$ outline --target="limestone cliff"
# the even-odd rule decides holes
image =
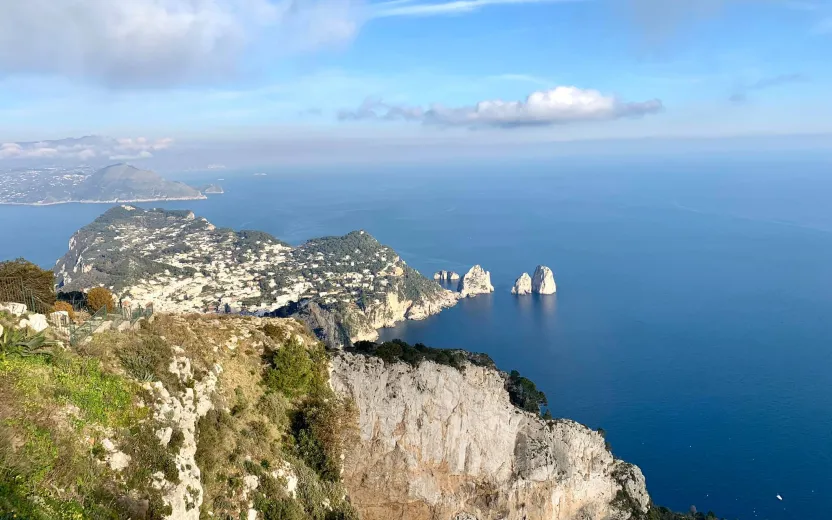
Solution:
[[[494,288],[491,283],[490,272],[486,271],[479,265],[475,265],[466,273],[459,283],[458,290],[461,297],[465,297],[494,292]]]
[[[402,518],[410,520],[495,519],[602,520],[625,519],[647,512],[650,503],[639,468],[615,459],[607,449],[602,435],[570,420],[547,421],[513,406],[505,389],[505,375],[492,368],[466,364],[462,370],[426,361],[415,367],[402,363],[388,364],[377,358],[345,353],[332,360],[331,383],[336,392],[352,397],[359,408],[360,441],[347,459],[343,476],[348,492],[364,520]]]
[[[527,295],[532,293],[532,279],[528,273],[524,273],[516,280],[511,292],[516,295]]]
[[[409,346],[393,342],[368,350],[327,352],[295,319],[160,314],[128,332],[103,331],[57,356],[7,354],[0,368],[0,490],[0,517],[35,518],[82,518],[187,519],[214,518],[345,520],[640,520],[659,517],[647,515],[650,502],[641,470],[611,456],[600,433],[569,420],[546,420],[515,407],[516,397],[509,394],[512,378],[494,368],[487,356]],[[0,325],[16,334],[18,317],[0,311]],[[393,356],[396,345],[407,364],[372,356]],[[664,519],[683,520],[684,515],[662,515]]]
[[[556,285],[553,274],[551,269],[545,266],[539,265],[535,270],[532,280],[532,291],[539,294],[545,295],[556,294]]]

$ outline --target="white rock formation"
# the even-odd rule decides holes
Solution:
[[[222,371],[219,364],[199,381],[193,382],[193,370],[188,357],[176,356],[168,370],[177,376],[182,382],[192,386],[180,394],[172,395],[160,382],[148,383],[145,387],[152,392],[155,399],[153,416],[156,420],[182,432],[184,439],[179,452],[175,458],[179,476],[179,483],[168,482],[160,472],[154,474],[154,485],[163,490],[165,503],[171,506],[172,512],[169,518],[180,520],[198,520],[203,499],[203,491],[200,470],[196,463],[195,456],[197,447],[196,438],[196,431],[199,418],[204,416],[214,407],[210,397],[218,384],[218,376]],[[156,432],[161,442],[165,437],[169,443],[170,437],[166,427]]]
[[[392,517],[414,520],[466,518],[480,520],[511,520],[534,519],[559,520],[620,520],[632,518],[633,510],[613,505],[621,491],[637,509],[646,513],[649,503],[643,476],[637,467],[615,459],[606,448],[604,438],[597,432],[570,420],[546,421],[511,405],[501,373],[493,369],[469,365],[462,370],[426,361],[416,368],[402,363],[385,365],[380,359],[343,353],[332,360],[331,383],[336,392],[353,398],[359,410],[360,440],[347,458],[343,478],[351,498],[364,520],[387,520]]]
[[[4,303],[0,303],[0,311],[4,311],[9,313],[15,316],[22,316],[27,310],[26,304],[11,302],[6,302]]]
[[[46,316],[42,314],[29,314],[19,322],[19,328],[28,328],[36,332],[40,332],[44,330],[49,327],[49,325]]]
[[[120,471],[128,467],[131,460],[130,456],[120,451],[110,439],[104,438],[101,443],[101,444],[105,451],[105,461],[113,471]]]
[[[441,281],[454,281],[460,279],[460,275],[453,271],[440,270],[434,274],[434,280]]]
[[[526,295],[531,294],[532,290],[532,279],[528,273],[523,273],[516,281],[511,291],[512,294],[519,295]]]
[[[479,265],[474,265],[459,282],[458,290],[462,298],[466,297],[494,292],[494,288],[491,283],[490,272],[486,271]]]
[[[532,291],[539,294],[545,295],[556,294],[556,285],[553,274],[551,269],[545,266],[539,265],[535,270],[532,280]]]

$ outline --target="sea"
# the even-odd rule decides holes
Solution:
[[[569,157],[547,160],[325,168],[269,167],[176,174],[171,176],[196,185],[217,181],[226,191],[207,200],[139,204],[145,207],[188,208],[219,226],[267,231],[290,243],[362,229],[398,251],[408,263],[428,276],[440,268],[463,273],[476,263],[490,271],[495,293],[468,299],[435,317],[382,330],[383,339],[397,338],[443,348],[459,348],[488,353],[503,370],[517,369],[546,392],[551,412],[605,430],[615,455],[642,467],[654,502],[683,512],[694,506],[730,519],[826,520],[832,517],[832,163],[826,158],[720,155],[651,158]],[[71,234],[107,209],[107,205],[71,204],[45,207],[0,206],[0,260],[22,256],[48,267],[65,252]],[[557,295],[516,297],[509,293],[515,279],[540,264],[553,268],[558,286]]]

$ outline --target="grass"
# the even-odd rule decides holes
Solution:
[[[134,473],[141,464],[133,464],[118,478],[101,460],[104,454],[99,441],[107,436],[125,451],[134,442],[127,427],[142,425],[152,432],[156,424],[147,420],[148,410],[136,405],[144,396],[144,391],[137,382],[112,371],[103,360],[71,352],[57,351],[53,356],[6,356],[0,359],[0,494],[0,518],[68,519],[97,518],[124,518],[125,500],[119,500],[128,494],[125,482],[131,481],[131,489],[143,491],[150,504],[159,505],[160,493],[142,486]],[[139,458],[159,444],[154,434],[153,441],[132,452]]]
[[[160,471],[171,483],[179,480],[175,456],[184,443],[184,432],[175,429],[167,446],[161,444],[155,432],[166,425],[152,419],[150,407],[138,406],[151,400],[142,383],[159,380],[171,393],[187,390],[168,369],[175,354],[189,357],[197,381],[217,364],[221,365],[220,383],[212,400],[216,407],[198,422],[196,463],[201,470],[204,498],[201,515],[237,520],[253,499],[265,518],[299,518],[319,520],[358,519],[340,483],[341,453],[350,443],[357,424],[353,403],[336,398],[328,384],[327,356],[322,345],[309,336],[302,325],[290,320],[259,320],[252,318],[157,315],[152,323],[144,322],[140,331],[103,333],[71,352],[59,352],[52,356],[8,356],[0,361],[0,520],[12,511],[22,518],[163,518],[170,511],[153,485],[153,474]],[[109,457],[101,442],[106,437],[132,459],[128,467],[116,474],[103,462]],[[285,481],[276,471],[289,471],[298,477],[297,498],[288,496]],[[257,490],[244,497],[244,478],[256,474],[261,482]]]

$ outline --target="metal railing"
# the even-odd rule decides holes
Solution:
[[[153,305],[149,304],[145,306],[139,305],[133,306],[128,303],[120,305],[110,313],[106,305],[101,308],[88,319],[81,324],[70,326],[70,344],[74,346],[93,334],[104,322],[108,321],[112,322],[112,326],[117,326],[126,321],[132,326],[142,318],[149,318],[153,313]]]
[[[94,333],[104,322],[109,321],[116,326],[126,321],[132,326],[142,318],[149,318],[153,313],[153,305],[131,305],[128,301],[118,302],[118,307],[110,311],[106,305],[101,308],[81,324],[73,324],[67,315],[60,313],[54,313],[54,305],[46,302],[36,296],[32,290],[26,287],[23,279],[19,278],[0,277],[0,302],[20,303],[25,305],[28,311],[46,315],[49,320],[59,333],[69,335],[70,345],[76,345]],[[74,309],[79,310],[84,307],[71,302]]]
[[[52,303],[45,302],[36,296],[33,291],[26,286],[22,278],[0,277],[0,302],[9,302],[25,304],[28,310],[32,312],[48,315],[54,310]]]
[[[103,306],[97,311],[91,317],[81,324],[72,326],[70,332],[70,345],[76,345],[94,333],[95,330],[106,320],[108,313],[108,307]]]

